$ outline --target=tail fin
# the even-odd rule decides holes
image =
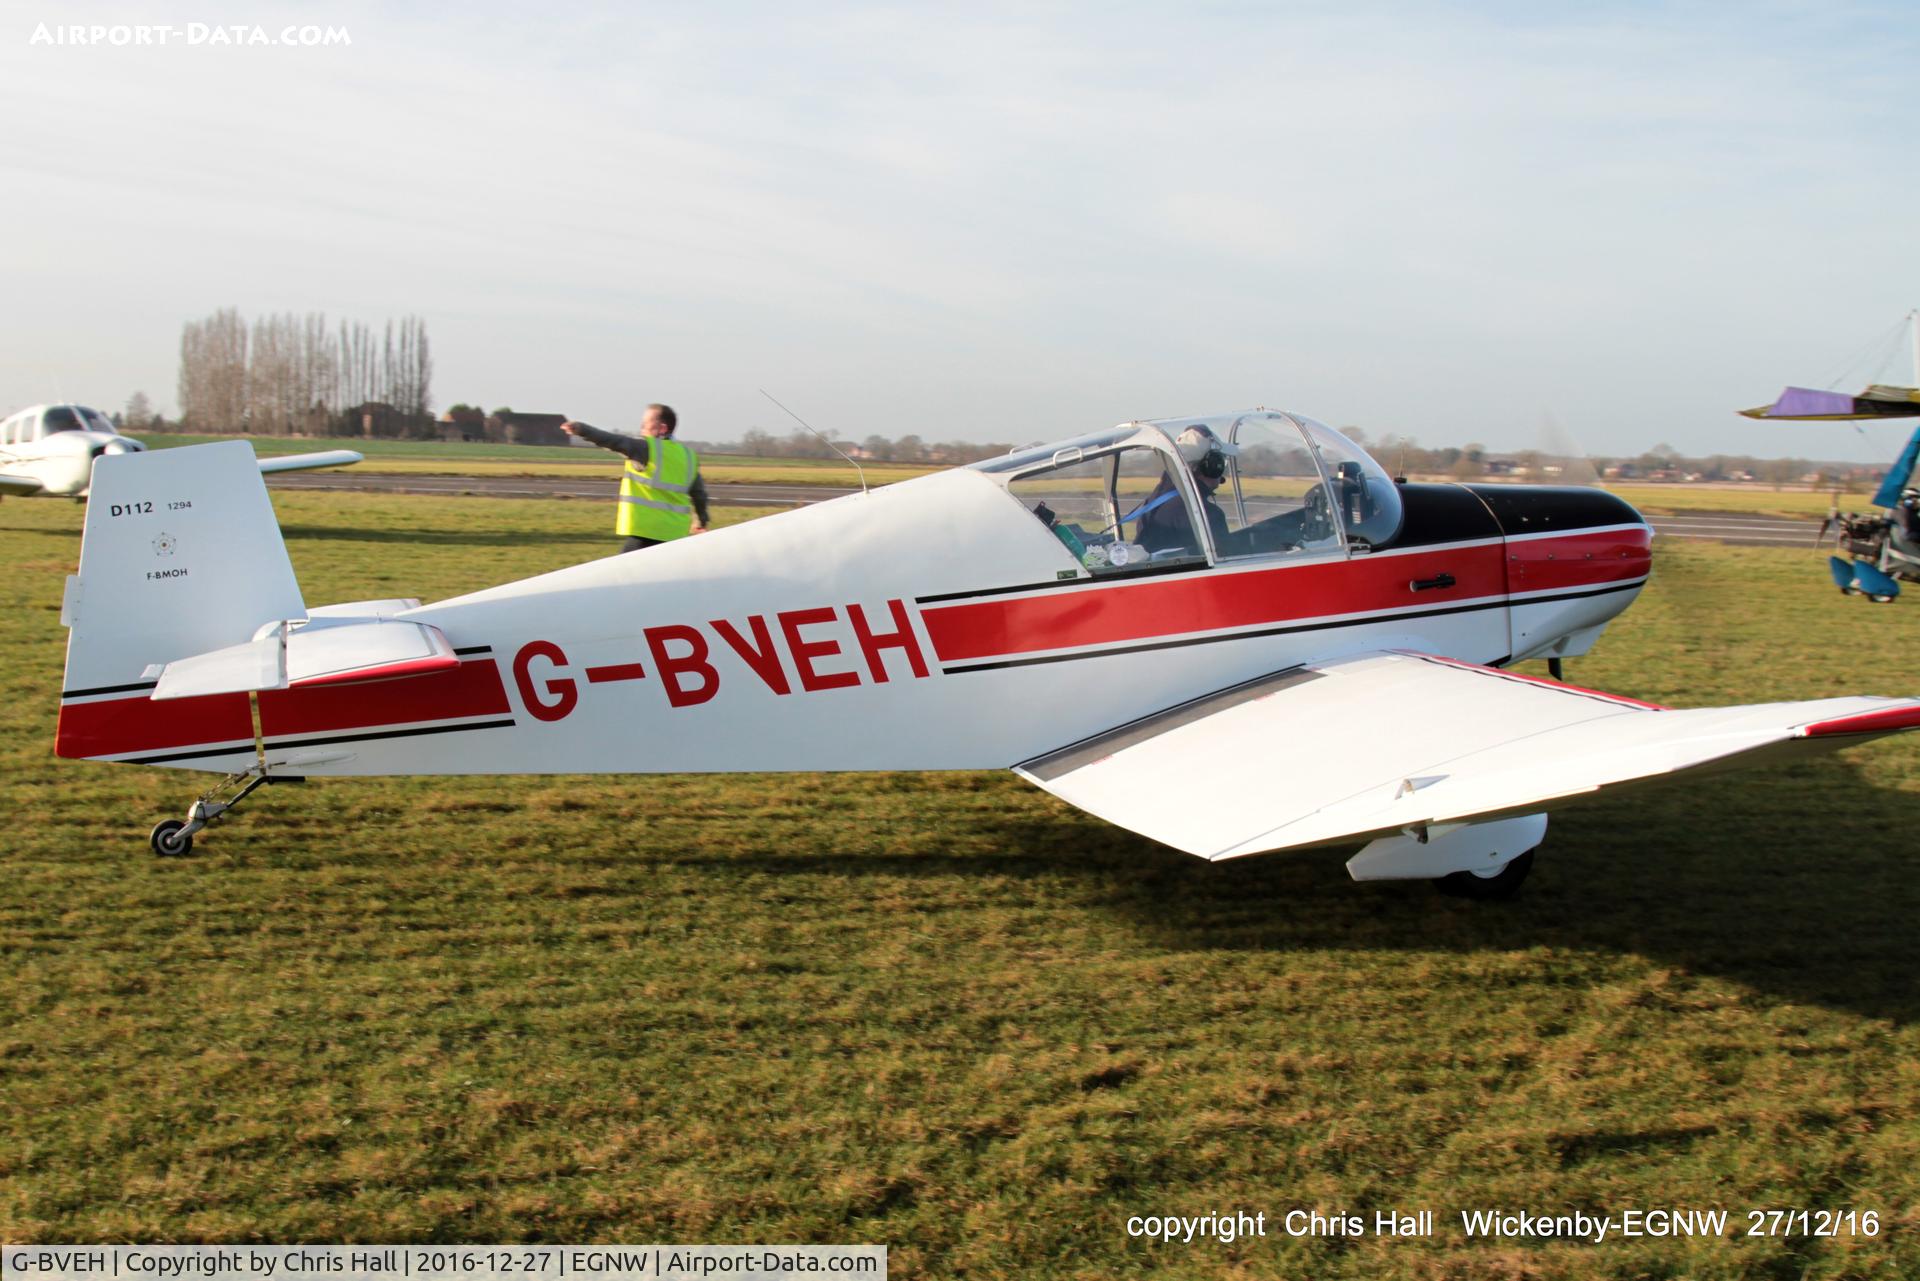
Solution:
[[[152,666],[249,640],[264,623],[306,617],[305,607],[250,443],[234,441],[100,457],[94,466],[78,574],[69,578],[61,618],[70,631],[56,753],[71,757],[134,756],[186,742],[200,743],[253,736],[246,694],[206,700],[207,708],[151,702]]]

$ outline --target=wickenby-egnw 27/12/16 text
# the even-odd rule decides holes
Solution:
[[[1762,1209],[1744,1210],[1667,1208],[1629,1208],[1601,1214],[1582,1210],[1546,1212],[1505,1209],[1460,1210],[1444,1217],[1431,1210],[1376,1210],[1369,1214],[1293,1209],[1280,1214],[1233,1212],[1198,1215],[1135,1215],[1126,1220],[1127,1236],[1169,1242],[1203,1239],[1227,1244],[1250,1237],[1429,1237],[1443,1226],[1454,1226],[1469,1238],[1590,1240],[1697,1237],[1878,1237],[1883,1229],[1880,1212],[1869,1209]]]

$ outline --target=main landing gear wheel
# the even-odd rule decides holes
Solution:
[[[1512,898],[1530,873],[1536,851],[1530,849],[1512,859],[1496,871],[1485,875],[1472,871],[1459,871],[1433,881],[1437,891],[1450,896],[1481,901],[1494,901]]]
[[[180,819],[166,819],[157,824],[150,833],[150,846],[156,855],[162,857],[184,857],[192,850],[193,836],[185,831],[187,824]]]

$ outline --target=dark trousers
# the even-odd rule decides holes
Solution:
[[[628,536],[624,541],[621,549],[622,553],[630,552],[661,544],[666,540],[652,539],[635,536]]]

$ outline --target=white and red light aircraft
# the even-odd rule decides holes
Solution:
[[[101,457],[139,452],[146,448],[142,441],[121,435],[110,419],[96,410],[80,405],[35,405],[0,420],[0,495],[86,497],[95,460]],[[357,451],[341,449],[260,459],[257,468],[263,473],[346,465],[364,460]]]
[[[1652,531],[1628,504],[1595,489],[1398,484],[1345,436],[1299,415],[1255,412],[1136,423],[437,603],[384,599],[310,609],[303,601],[248,444],[232,442],[99,459],[77,575],[69,579],[62,619],[71,629],[56,751],[63,757],[217,771],[229,778],[151,836],[154,851],[171,855],[262,782],[316,775],[1013,769],[1042,788],[1114,823],[1211,860],[1300,847],[1366,843],[1347,865],[1355,879],[1423,878],[1480,898],[1508,894],[1525,875],[1555,803],[1688,770],[1830,747],[1920,726],[1920,699],[1856,698],[1676,711],[1502,670],[1517,659],[1581,655],[1645,584]]]

